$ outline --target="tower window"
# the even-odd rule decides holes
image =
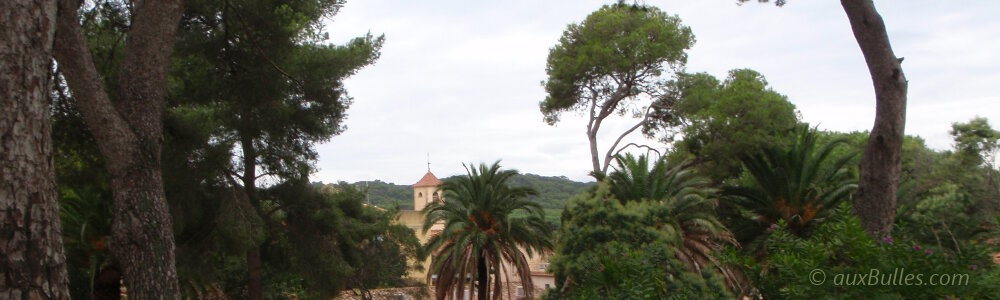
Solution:
[[[439,194],[440,194],[439,192],[435,192],[432,197],[434,202],[440,201],[439,200]]]

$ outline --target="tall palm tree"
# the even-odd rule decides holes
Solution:
[[[424,234],[439,222],[444,223],[442,231],[433,234],[425,245],[425,252],[434,255],[428,276],[436,273],[438,277],[436,299],[444,299],[450,295],[461,295],[465,288],[466,276],[472,275],[471,280],[478,283],[475,289],[479,299],[501,299],[503,282],[510,282],[509,274],[516,271],[528,297],[532,297],[533,285],[530,274],[530,269],[524,254],[531,256],[553,249],[550,228],[544,220],[542,210],[538,204],[526,200],[527,196],[537,194],[533,189],[527,188],[510,187],[507,182],[518,173],[513,170],[501,170],[498,161],[491,165],[481,164],[476,169],[465,166],[467,175],[445,181],[441,187],[444,194],[444,201],[433,202],[424,209],[426,216],[423,228]],[[511,217],[517,213],[523,213],[528,217],[519,218]],[[512,270],[507,270],[508,265],[512,266]]]
[[[651,215],[660,222],[660,229],[666,231],[675,238],[677,257],[693,271],[699,272],[706,267],[713,267],[723,274],[731,288],[738,289],[742,282],[738,277],[742,277],[722,265],[711,253],[721,249],[725,244],[738,245],[728,229],[716,218],[715,209],[717,202],[714,196],[716,191],[708,178],[697,175],[683,163],[672,167],[662,158],[651,163],[644,154],[637,158],[630,154],[617,156],[615,169],[606,179],[610,184],[610,192],[623,204],[630,201],[655,201],[657,205],[652,206]]]
[[[837,138],[821,144],[815,128],[801,126],[798,130],[795,140],[787,149],[769,148],[759,153],[749,154],[741,158],[753,181],[754,185],[725,187],[724,192],[755,221],[764,226],[784,220],[791,232],[799,236],[804,235],[811,224],[826,217],[839,202],[849,199],[857,186],[857,182],[847,165],[858,152],[853,151],[834,157],[836,148],[848,141],[844,138]]]

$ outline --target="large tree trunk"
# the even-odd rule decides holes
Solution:
[[[52,0],[5,0],[0,2],[0,76],[0,299],[69,299],[66,263],[61,236],[62,232],[59,216],[52,151],[51,128],[49,104],[51,54],[55,29],[56,3]]]
[[[96,141],[110,175],[113,200],[112,251],[121,265],[129,297],[136,299],[180,299],[180,294],[175,267],[172,223],[163,188],[160,155],[162,144],[162,112],[164,104],[167,75],[176,32],[182,11],[181,0],[134,1],[133,20],[119,74],[116,101],[112,102],[95,67],[91,53],[83,35],[77,10],[81,2],[76,0],[60,0],[54,54],[78,105],[82,117]]]
[[[874,85],[876,97],[876,113],[874,125],[866,148],[860,161],[858,190],[854,202],[854,211],[859,217],[867,232],[877,236],[891,233],[896,211],[896,197],[901,169],[901,154],[904,135],[907,83],[900,65],[901,60],[895,56],[891,48],[884,22],[876,10],[871,0],[840,0],[850,21],[854,35],[863,53]]]

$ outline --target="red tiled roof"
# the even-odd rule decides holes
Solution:
[[[442,184],[443,182],[437,178],[434,174],[429,171],[417,182],[412,187],[422,187],[437,186]]]

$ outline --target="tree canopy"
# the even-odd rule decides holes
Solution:
[[[980,164],[984,164],[992,168],[996,166],[997,155],[1000,150],[1000,131],[993,129],[985,118],[980,117],[976,117],[965,123],[953,123],[950,133],[954,139],[956,151],[961,155],[963,159],[969,162],[973,165]]]
[[[180,63],[173,68],[175,103],[179,106],[174,112],[202,110],[212,118],[211,142],[228,148],[232,158],[223,173],[227,184],[239,189],[236,200],[245,202],[244,207],[253,208],[249,218],[268,220],[268,212],[263,208],[258,190],[258,179],[267,178],[280,182],[307,178],[317,157],[312,144],[325,141],[344,130],[343,121],[351,101],[341,82],[362,67],[373,63],[378,57],[383,38],[370,35],[356,38],[342,46],[326,44],[326,35],[319,34],[322,18],[334,15],[344,3],[332,0],[291,2],[256,0],[228,2],[204,1],[190,3],[182,20],[182,34],[177,46]],[[254,240],[247,252],[250,299],[261,299],[263,294],[258,243],[263,240]],[[259,226],[247,230],[262,231]]]
[[[681,138],[674,143],[674,155],[681,159],[691,158],[703,172],[717,182],[738,175],[741,170],[740,155],[760,151],[765,147],[785,144],[787,135],[792,132],[798,121],[794,105],[788,101],[787,97],[773,90],[761,73],[748,69],[735,69],[730,71],[726,79],[721,81],[706,73],[681,73],[669,86],[668,93],[659,99],[650,124],[644,129],[650,134],[659,133],[664,140],[674,140],[677,133]]]
[[[646,121],[650,103],[642,104],[659,94],[666,76],[683,67],[687,57],[686,52],[695,42],[690,28],[682,25],[679,18],[652,6],[619,4],[606,5],[588,16],[582,23],[569,25],[560,38],[558,44],[550,49],[546,67],[548,78],[543,84],[548,95],[539,105],[545,121],[551,125],[558,122],[561,113],[568,111],[582,111],[589,119],[586,133],[590,143],[593,171],[596,175],[606,172],[611,159],[617,152],[622,138],[642,126]],[[597,134],[604,120],[613,114],[625,115],[627,112],[641,119],[637,124],[625,132],[599,157]]]

